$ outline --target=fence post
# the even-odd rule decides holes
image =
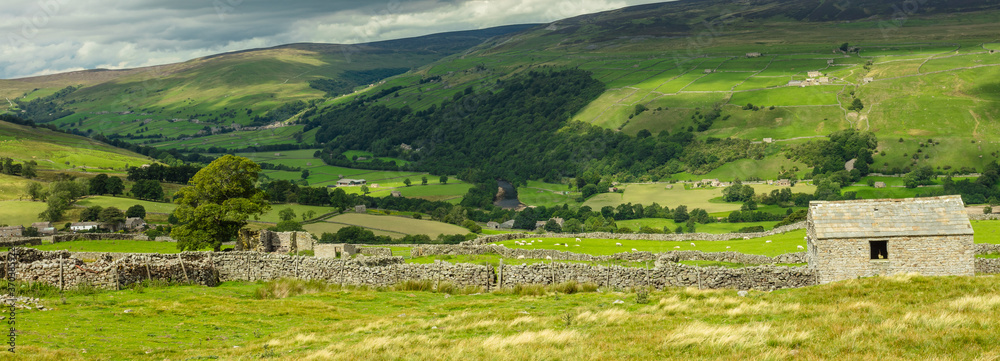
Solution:
[[[499,262],[498,271],[498,282],[497,289],[502,289],[503,287],[503,269],[504,265],[502,257]]]
[[[182,258],[180,253],[178,253],[178,258],[187,283],[190,283],[190,279],[187,274],[186,269],[183,263],[183,258]]]
[[[64,256],[60,254],[60,292],[64,291]]]
[[[145,257],[144,260],[145,267],[147,274],[147,280],[150,281],[151,281],[151,273],[149,265],[149,257]]]

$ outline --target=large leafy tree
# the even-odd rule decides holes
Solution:
[[[180,250],[194,250],[210,247],[216,251],[220,250],[222,243],[235,240],[239,230],[245,226],[250,216],[256,217],[268,211],[270,207],[265,192],[255,187],[261,167],[247,158],[228,155],[219,158],[198,172],[190,181],[191,186],[183,188],[177,192],[175,202],[178,206],[174,212],[179,224],[171,233],[171,237],[178,240],[177,245]]]

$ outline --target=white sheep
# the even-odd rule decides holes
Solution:
[[[773,241],[769,240],[766,240],[765,243],[770,243]]]
[[[632,252],[637,252],[638,250],[634,248],[633,247]]]
[[[520,255],[516,258],[519,259],[524,259],[525,257],[524,255]]]
[[[565,247],[569,247],[569,245],[568,244],[564,244]]]
[[[678,246],[673,247],[676,249],[680,249],[682,247]]]
[[[690,243],[691,246],[694,247],[696,246],[695,243]]]
[[[803,246],[799,245],[796,247],[800,250],[803,250],[804,248]]]
[[[553,258],[550,256],[546,256],[547,261],[548,260],[551,260]]]
[[[576,242],[580,242],[583,241],[579,238],[576,238],[575,240]]]
[[[616,246],[622,246],[622,244],[620,243],[616,243]]]
[[[726,249],[730,249],[730,246],[726,246]]]

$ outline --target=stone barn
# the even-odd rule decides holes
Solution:
[[[974,275],[974,250],[973,231],[960,196],[942,196],[925,198],[840,201],[812,201],[808,212],[807,249],[810,268],[816,269],[819,284],[855,278],[906,272],[916,272],[927,276]]]

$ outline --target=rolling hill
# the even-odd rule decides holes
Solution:
[[[89,138],[54,131],[41,127],[32,127],[0,121],[0,157],[13,158],[15,162],[36,161],[39,169],[50,169],[55,170],[72,169],[92,171],[109,170],[123,170],[128,166],[137,166],[154,162],[150,158],[102,143]],[[13,182],[9,180],[3,183]]]
[[[632,7],[566,19],[540,26],[507,27],[486,32],[439,35],[349,47],[323,44],[300,44],[207,57],[173,65],[117,72],[95,71],[0,82],[0,88],[24,91],[27,101],[35,98],[74,113],[53,121],[63,127],[103,133],[129,135],[125,139],[171,149],[240,148],[250,145],[317,143],[314,124],[323,112],[337,112],[354,102],[421,112],[460,98],[467,88],[477,93],[497,90],[495,84],[535,71],[551,69],[582,69],[606,86],[602,93],[567,118],[625,134],[691,131],[696,139],[736,138],[766,145],[764,164],[741,177],[775,178],[775,169],[801,166],[782,156],[786,145],[799,143],[851,127],[874,132],[880,141],[873,170],[887,172],[919,166],[980,168],[1000,155],[1000,145],[993,141],[1000,133],[1000,100],[997,80],[1000,76],[1000,42],[997,38],[1000,1],[925,1],[914,4],[880,0],[842,2],[775,0],[742,1],[688,0]],[[405,68],[410,71],[353,88],[358,91],[345,95],[327,94],[308,83],[320,79],[354,79],[392,74]],[[290,125],[279,129],[252,128],[229,132],[219,126],[272,124],[284,122]],[[359,144],[354,150],[381,152],[385,144]],[[62,85],[81,85],[79,89],[55,97]],[[726,179],[726,165],[712,173]]]

